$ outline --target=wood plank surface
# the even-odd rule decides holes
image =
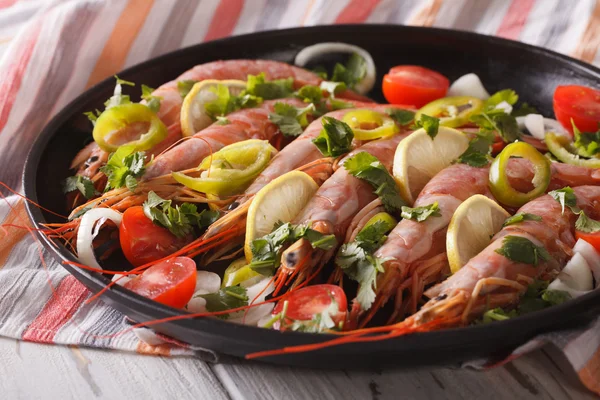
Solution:
[[[293,399],[371,399],[375,400],[396,399],[471,399],[475,398],[496,399],[595,399],[593,395],[586,391],[561,355],[550,349],[535,352],[503,367],[484,372],[465,369],[423,368],[412,370],[365,372],[337,371],[315,371],[306,369],[275,366],[227,358],[223,363],[214,365],[190,357],[166,358],[92,349],[42,345],[0,338],[0,399],[196,399]]]

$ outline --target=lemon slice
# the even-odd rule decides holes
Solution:
[[[191,136],[210,125],[214,122],[206,112],[205,105],[218,99],[216,92],[217,87],[220,85],[227,87],[230,95],[239,95],[242,91],[246,89],[246,82],[239,80],[204,80],[195,84],[183,100],[180,116],[181,127],[183,136]]]
[[[248,263],[252,260],[251,245],[252,241],[270,233],[277,222],[290,222],[304,207],[317,191],[318,186],[310,176],[300,171],[291,171],[275,179],[263,187],[254,197],[248,210],[244,252]]]
[[[463,266],[473,257],[478,254],[490,243],[491,237],[501,229],[504,222],[511,215],[494,201],[483,195],[475,195],[470,197],[458,207],[454,213],[449,225],[447,233],[446,244],[448,259],[452,273],[456,272]]]
[[[419,193],[432,177],[449,165],[467,150],[469,143],[468,137],[459,131],[451,128],[440,126],[437,135],[432,139],[424,129],[419,129],[401,141],[396,150],[393,165],[393,175],[399,186],[401,195],[409,204],[413,204]]]
[[[278,151],[266,141],[255,139],[245,140],[226,146],[217,152],[205,158],[197,169],[204,170],[199,178],[191,177],[179,172],[172,172],[173,178],[178,182],[194,190],[219,197],[241,193],[260,173],[267,166],[271,159]]]
[[[246,262],[246,259],[242,257],[231,263],[229,267],[225,270],[221,286],[222,288],[239,285],[246,287],[253,283],[264,278],[261,274],[252,270]]]

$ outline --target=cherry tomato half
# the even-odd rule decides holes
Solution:
[[[128,209],[124,212],[119,231],[120,244],[123,252],[128,261],[135,266],[139,266],[165,257],[175,252],[190,242],[192,238],[188,236],[183,238],[179,238],[174,235],[167,229],[156,225],[145,215],[142,206],[135,206]]]
[[[568,86],[558,86],[554,92],[553,103],[554,112],[557,120],[570,132],[573,133],[571,118],[580,131],[585,132],[594,132],[598,130],[598,124],[600,121],[600,91],[584,86],[570,85]]]
[[[600,251],[600,232],[592,233],[587,233],[575,230],[575,235],[577,239],[581,239],[587,242],[593,246],[599,253]]]
[[[321,284],[319,285],[309,286],[295,291],[286,297],[277,304],[273,311],[274,315],[280,313],[283,309],[286,300],[288,303],[286,317],[294,320],[303,321],[311,320],[315,315],[320,313],[327,309],[331,304],[333,298],[337,304],[341,313],[347,312],[347,300],[344,291],[338,286],[327,284]]]
[[[449,81],[446,77],[435,71],[423,67],[407,65],[394,67],[384,76],[382,89],[387,102],[394,104],[403,104],[412,105],[419,108],[446,95],[449,85]]]
[[[182,308],[189,302],[194,293],[196,285],[196,264],[191,258],[185,257],[176,257],[171,259],[161,262],[149,268],[135,278],[127,282],[124,287],[138,294],[149,298],[163,304],[176,308]]]

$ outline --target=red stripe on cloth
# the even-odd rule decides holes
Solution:
[[[244,4],[244,0],[221,0],[219,5],[215,11],[209,27],[203,41],[208,41],[217,39],[231,35],[241,14]]]
[[[21,40],[23,44],[17,51],[11,61],[5,76],[3,82],[0,86],[0,134],[7,122],[15,100],[22,83],[23,76],[30,60],[41,30],[42,23],[39,21],[34,24],[32,29],[29,33],[29,37],[25,38]]]
[[[509,39],[517,40],[524,26],[528,16],[536,0],[513,0],[498,29],[495,35]]]
[[[23,340],[41,343],[53,343],[57,333],[72,317],[82,304],[89,294],[87,288],[72,276],[67,276],[58,286],[50,300],[46,304],[42,310],[21,336]]]
[[[351,23],[360,23],[366,21],[380,1],[381,0],[351,0],[349,4],[342,10],[334,22],[338,24]]]
[[[0,9],[3,8],[7,8],[13,5],[18,1],[16,0],[0,0]]]

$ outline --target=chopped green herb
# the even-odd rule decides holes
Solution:
[[[99,169],[108,176],[108,181],[106,189],[127,187],[131,190],[136,189],[133,184],[134,180],[138,179],[144,174],[145,170],[144,166],[145,156],[145,152],[135,152],[135,145],[122,145],[115,152],[110,155],[107,164]]]
[[[317,66],[311,71],[320,77],[321,79],[326,80],[328,79],[328,74],[326,70],[323,66]]]
[[[156,113],[160,108],[162,97],[151,95],[156,90],[146,85],[142,84],[141,89],[142,87],[142,99],[146,100],[146,104],[152,111]]]
[[[352,141],[354,137],[354,134],[352,130],[346,123],[331,117],[324,116],[322,119],[323,128],[320,133],[319,136],[312,141],[322,154],[325,156],[337,157],[346,153],[352,148]]]
[[[242,307],[247,306],[249,299],[245,288],[238,286],[231,286],[220,289],[218,292],[195,296],[205,299],[207,312],[219,312]],[[229,314],[219,315],[219,318],[225,319],[229,318]]]
[[[269,81],[265,80],[265,74],[263,73],[255,76],[248,75],[246,91],[243,94],[249,94],[267,100],[278,99],[288,97],[294,93],[293,86],[293,78],[282,79]]]
[[[585,214],[583,210],[581,210],[575,224],[575,229],[582,232],[589,233],[593,233],[600,232],[600,221],[595,220],[590,218]]]
[[[316,314],[309,320],[293,320],[288,317],[282,317],[282,322],[286,329],[294,331],[312,333],[321,333],[328,330],[336,329],[341,329],[341,326],[336,326],[334,319],[340,314],[338,303],[332,295],[331,298],[331,302],[329,306],[321,312]],[[343,324],[342,320],[339,324]]]
[[[372,305],[376,297],[375,289],[377,273],[384,271],[382,263],[386,261],[379,259],[372,255],[385,241],[387,237],[385,234],[392,228],[383,221],[377,221],[371,225],[363,228],[352,242],[343,245],[340,249],[336,258],[336,262],[349,278],[359,283],[359,289],[357,295],[357,300],[363,310],[368,310]]]
[[[114,91],[112,96],[104,103],[107,110],[108,109],[118,105],[127,104],[131,103],[129,95],[122,95],[122,85],[132,86],[136,85],[132,82],[126,81],[119,78],[115,74],[116,83]]]
[[[308,120],[307,116],[313,112],[314,112],[315,108],[314,104],[310,103],[307,107],[301,108],[297,108],[289,104],[277,102],[274,106],[274,112],[269,115],[269,120],[277,125],[284,136],[291,137],[296,137],[300,135],[308,124]]]
[[[77,190],[87,199],[89,199],[99,193],[96,190],[92,181],[87,177],[79,175],[67,177],[63,184],[63,192],[68,193]]]
[[[575,141],[574,142],[574,146],[577,152],[580,156],[589,158],[597,156],[600,152],[600,129],[595,132],[581,132],[575,125],[572,119],[571,122],[573,129]]]
[[[542,299],[551,305],[558,305],[563,303],[572,298],[569,292],[558,290],[550,290],[546,289],[542,295]]]
[[[503,222],[503,227],[504,227],[515,224],[525,221],[540,221],[543,219],[539,216],[534,214],[528,213],[518,213],[506,219],[504,223]]]
[[[255,107],[261,103],[262,103],[262,99],[249,94],[238,96],[231,95],[229,88],[224,85],[219,84],[215,87],[211,87],[209,90],[216,94],[216,99],[204,105],[207,115],[216,121],[218,117],[221,117],[243,108]]]
[[[320,104],[323,97],[323,93],[321,88],[317,86],[305,85],[298,90],[295,95],[302,100],[307,103],[312,103],[316,105]]]
[[[221,116],[217,116],[216,118],[216,122],[215,123],[219,125],[227,125],[231,123],[231,121],[226,117]]]
[[[467,149],[457,160],[457,162],[480,168],[488,165],[490,161],[491,145],[491,141],[484,135],[479,135],[471,140]]]
[[[495,250],[495,252],[513,261],[537,266],[540,261],[549,261],[551,257],[547,250],[544,247],[536,245],[527,238],[519,236],[508,235],[503,238],[502,247]]]
[[[518,101],[519,97],[515,91],[511,89],[505,89],[497,92],[488,98],[485,102],[485,107],[486,111],[490,111],[495,109],[500,103],[505,102],[512,106]]]
[[[564,215],[565,207],[569,207],[574,213],[578,213],[580,211],[577,205],[577,199],[575,194],[572,188],[568,187],[564,187],[564,188],[552,191],[548,193],[548,194],[561,204],[562,212]]]
[[[366,152],[360,152],[344,161],[344,168],[352,175],[358,178],[366,181],[375,189],[374,193],[380,198],[386,210],[390,213],[398,215],[402,212],[402,207],[406,205],[401,198],[398,188],[394,179],[380,161],[372,155]]]
[[[426,206],[416,207],[412,208],[407,206],[402,206],[401,217],[405,219],[410,219],[419,222],[425,221],[428,217],[432,216],[437,217],[441,216],[439,209],[438,202],[434,202],[434,203]]]
[[[521,134],[514,116],[508,115],[501,110],[490,110],[490,111],[475,115],[470,118],[470,121],[476,124],[480,129],[482,131],[486,133],[491,132],[497,132],[502,138],[504,142],[511,143],[520,138]]]
[[[515,116],[513,117],[525,116],[529,114],[539,114],[538,110],[535,108],[529,105],[528,103],[524,102],[518,109],[514,110],[513,111],[511,115]]]
[[[97,108],[95,111],[92,111],[83,113],[90,121],[94,126],[96,123],[96,121],[101,114],[101,110],[100,112]]]
[[[394,108],[390,108],[386,110],[386,111],[389,116],[398,124],[402,126],[405,126],[409,124],[414,121],[415,113],[412,111]]]
[[[330,98],[335,98],[335,96],[346,89],[346,84],[342,82],[327,81],[323,81],[320,85],[320,89],[325,91],[329,93],[330,94]]]
[[[332,110],[338,110],[343,109],[354,108],[354,104],[341,100],[333,98],[329,98],[329,104]]]
[[[345,83],[347,87],[352,88],[365,77],[367,68],[365,59],[356,53],[353,53],[348,60],[345,66],[339,63],[335,65],[331,80],[333,81]]]
[[[263,275],[267,276],[272,275],[274,271],[281,264],[281,255],[283,247],[286,243],[292,243],[302,238],[307,239],[313,248],[328,250],[334,247],[337,243],[334,235],[325,235],[305,225],[294,226],[289,223],[279,223],[272,232],[260,238],[253,240],[251,244],[252,260],[250,264],[251,269]]]
[[[429,116],[425,114],[422,114],[419,119],[420,120],[415,121],[415,126],[418,128],[423,128],[431,138],[433,141],[438,132],[440,122],[439,118]]]
[[[179,91],[181,98],[185,98],[192,88],[198,81],[194,80],[183,80],[177,82],[178,91]]]
[[[82,216],[87,212],[93,208],[91,205],[89,206],[84,207],[71,216],[69,217],[69,221],[71,221],[78,218]]]
[[[195,226],[203,230],[215,221],[219,215],[218,211],[208,210],[204,210],[199,213],[195,204],[188,203],[172,206],[172,201],[163,199],[154,192],[150,190],[147,201],[143,203],[144,214],[157,225],[167,229],[177,237],[183,237],[192,232]]]

